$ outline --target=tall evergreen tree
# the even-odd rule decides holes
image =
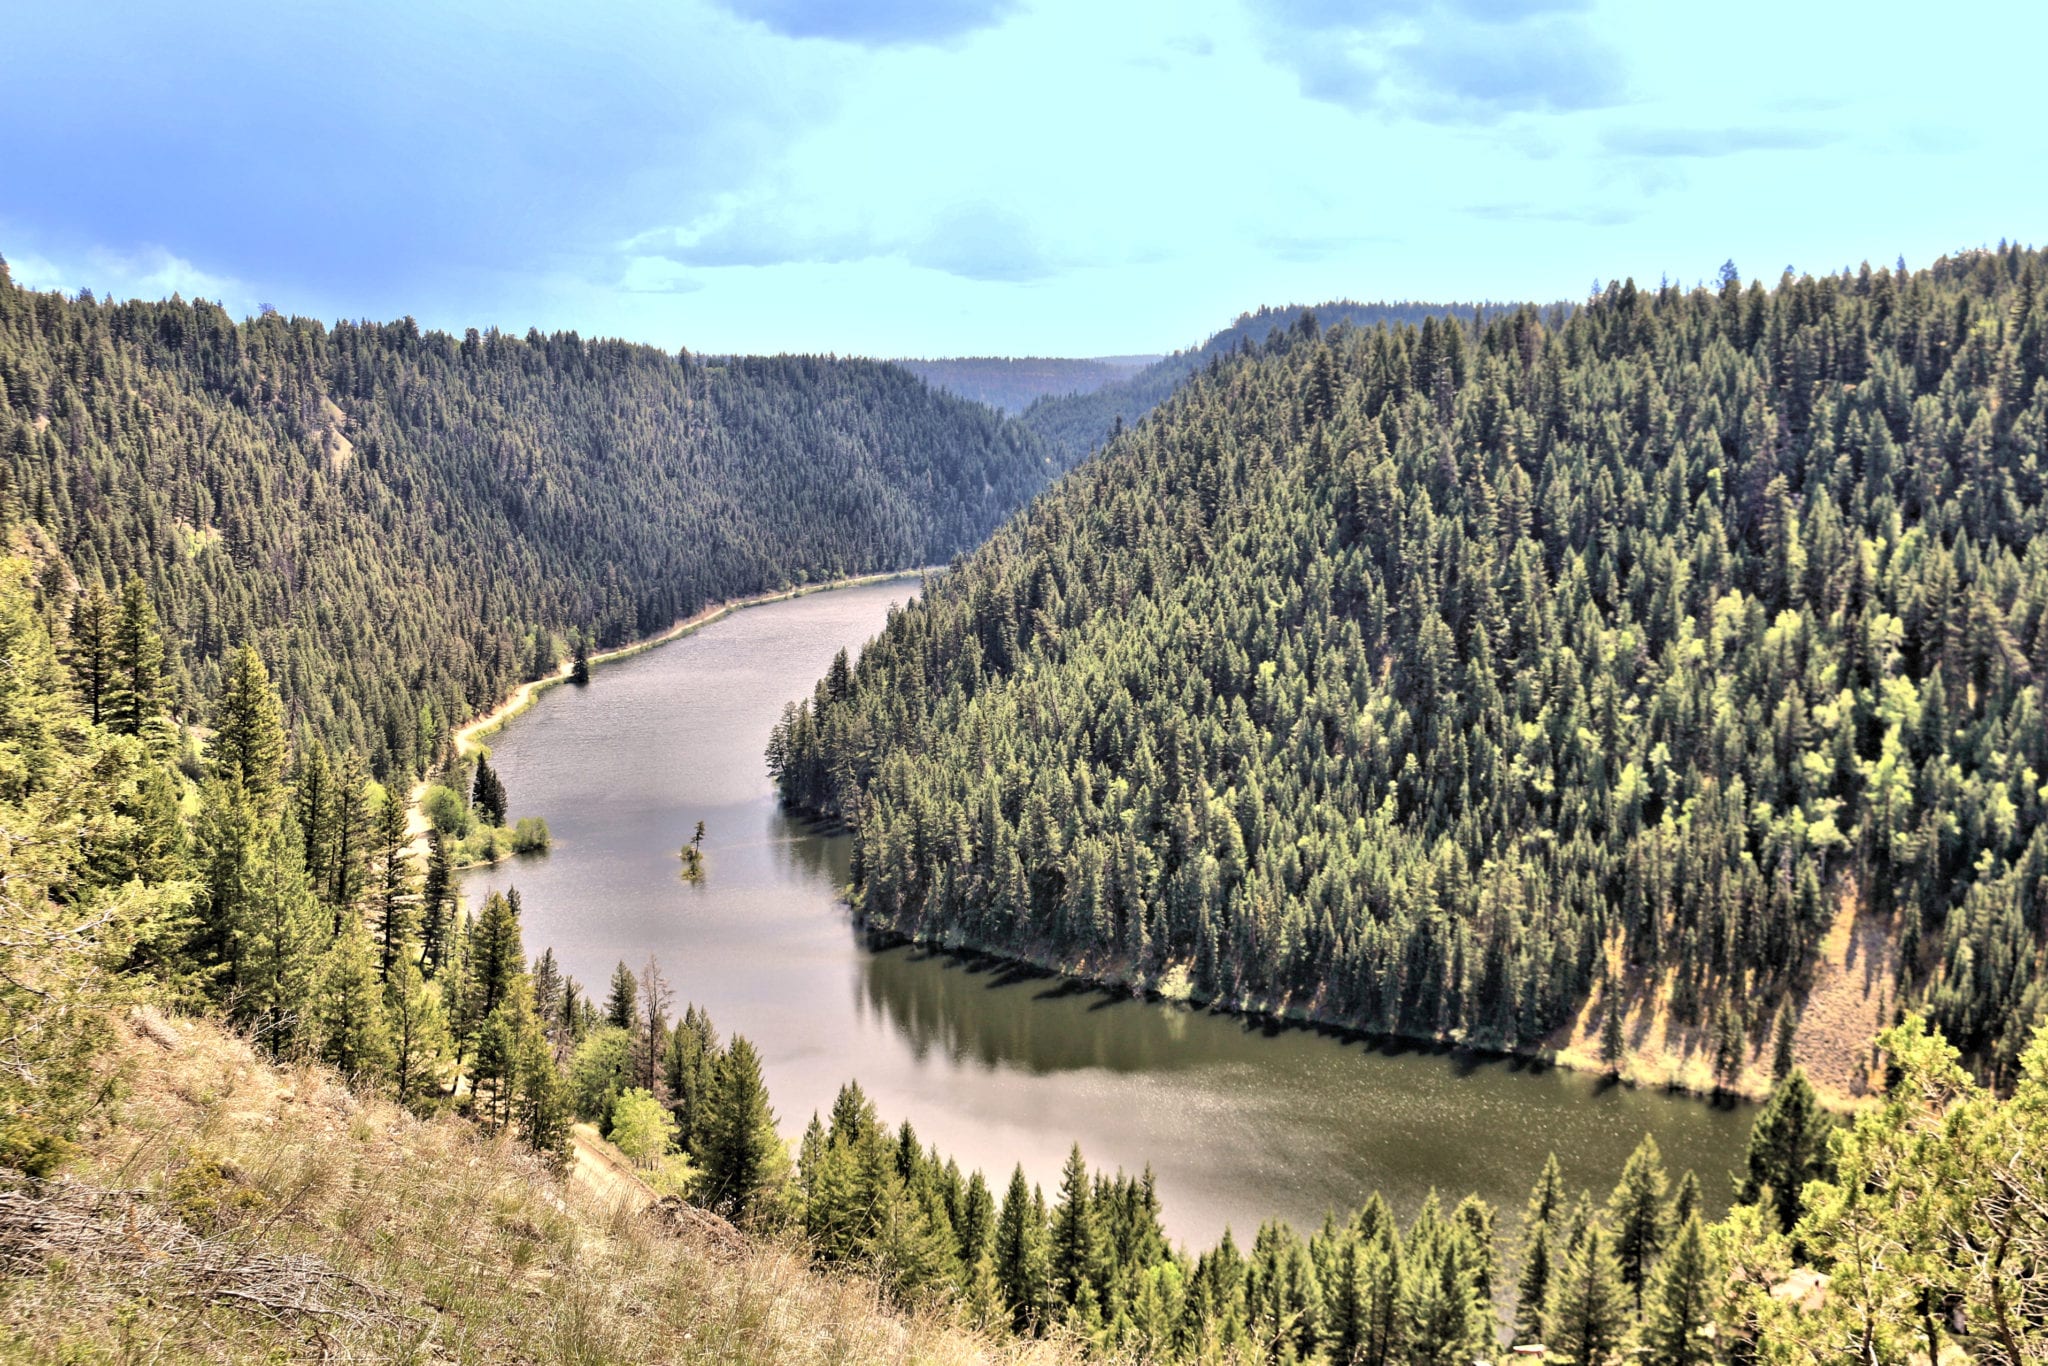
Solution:
[[[605,1020],[614,1027],[630,1030],[635,1025],[639,990],[637,979],[622,959],[617,965],[612,976],[610,990],[603,1011]]]
[[[1745,1203],[1767,1203],[1782,1230],[1789,1232],[1799,1218],[1801,1197],[1805,1184],[1828,1175],[1828,1135],[1833,1128],[1802,1070],[1795,1068],[1773,1091],[1752,1126],[1743,1168],[1738,1181],[1738,1198]]]
[[[109,719],[110,703],[117,685],[116,654],[117,619],[115,607],[102,587],[95,585],[76,598],[71,618],[66,660],[90,722],[96,726]]]
[[[766,1214],[781,1174],[783,1156],[755,1050],[743,1036],[735,1035],[720,1061],[706,1124],[701,1128],[693,1156],[699,1172],[699,1198],[712,1208],[727,1212],[738,1223]]]
[[[1695,1214],[1680,1226],[1670,1252],[1658,1269],[1651,1286],[1642,1342],[1650,1366],[1708,1366],[1715,1358],[1713,1339],[1706,1334],[1712,1324],[1711,1308],[1718,1289],[1702,1225]]]
[[[998,1215],[995,1241],[994,1272],[1009,1314],[1012,1331],[1021,1334],[1042,1332],[1048,1324],[1052,1292],[1045,1223],[1020,1166],[1015,1168]]]
[[[216,733],[209,752],[215,774],[259,799],[278,792],[283,781],[286,752],[280,705],[263,661],[253,646],[244,645],[230,659],[224,691],[216,719]]]
[[[1557,1359],[1569,1366],[1604,1366],[1619,1350],[1628,1326],[1627,1293],[1606,1232],[1596,1220],[1553,1277],[1545,1326],[1545,1342]]]
[[[360,921],[352,915],[326,951],[317,980],[317,993],[312,1002],[312,1025],[319,1057],[359,1083],[379,1083],[392,1071],[395,1056],[374,946]]]
[[[121,591],[119,619],[114,631],[112,656],[114,670],[104,703],[105,720],[118,733],[139,736],[163,708],[164,646],[150,592],[139,576],[128,579]]]
[[[1663,1250],[1667,1235],[1667,1180],[1654,1136],[1647,1133],[1627,1161],[1608,1204],[1608,1219],[1613,1228],[1613,1247],[1625,1282],[1633,1293],[1636,1313],[1640,1314],[1652,1269]]]

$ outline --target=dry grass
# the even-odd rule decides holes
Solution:
[[[1793,1053],[1825,1105],[1846,1110],[1871,1104],[1883,1088],[1873,1040],[1889,1023],[1898,954],[1889,924],[1864,910],[1852,889],[1838,895],[1834,920],[1820,947],[1813,982],[1800,1006]],[[1668,982],[1630,973],[1617,948],[1610,953],[1610,980],[1618,984],[1616,1003],[1624,1012],[1625,1054],[1621,1074],[1631,1084],[1668,1087],[1704,1094],[1714,1090],[1712,1025],[1684,1026],[1670,1017]],[[1589,998],[1572,1024],[1547,1041],[1559,1064],[1580,1069],[1603,1071],[1599,1040],[1609,1000],[1597,993]],[[1772,1087],[1773,1020],[1748,1037],[1749,1053],[1736,1092],[1754,1099],[1764,1098]]]
[[[0,1360],[79,1363],[338,1361],[558,1362],[589,1366],[634,1362],[885,1363],[1060,1360],[1055,1348],[998,1346],[938,1318],[894,1313],[867,1279],[815,1273],[790,1249],[734,1240],[565,1178],[512,1143],[485,1139],[460,1120],[421,1121],[385,1103],[361,1100],[322,1068],[275,1069],[211,1024],[148,1017],[125,1029],[121,1046],[130,1079],[127,1097],[58,1182],[0,1191]]]

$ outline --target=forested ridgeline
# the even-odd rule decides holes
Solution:
[[[107,303],[19,289],[0,266],[0,467],[9,504],[41,527],[49,594],[81,604],[139,578],[163,623],[172,710],[195,721],[218,691],[231,645],[255,643],[275,670],[291,726],[361,756],[379,777],[407,777],[434,760],[448,729],[558,661],[578,635],[603,648],[656,631],[714,601],[851,573],[938,562],[974,544],[1045,482],[1052,468],[1032,436],[983,408],[932,392],[906,371],[872,362],[789,357],[713,361],[572,334],[422,333],[412,322],[323,324],[268,315],[237,324],[210,302]]]
[[[2039,254],[2007,248],[1946,259],[1922,272],[1876,271],[1687,291],[1615,285],[1562,321],[1526,309],[1495,321],[1320,333],[1307,318],[1257,352],[1219,362],[1019,516],[784,718],[769,754],[786,802],[854,826],[861,914],[912,937],[1027,956],[1095,976],[1384,1032],[1534,1047],[1600,1000],[1611,1057],[1626,1049],[1621,1011],[1692,1027],[1728,1084],[1805,1001],[1817,945],[1840,916],[1875,917],[1900,952],[1896,1001],[1921,1003],[1979,1073],[2005,1084],[2043,1010],[2041,965],[2047,922],[2048,546],[2042,497],[2048,316]],[[1860,1054],[1863,1036],[1820,1045]]]
[[[1358,327],[1420,323],[1430,317],[1495,317],[1505,309],[1499,304],[1364,303],[1341,299],[1309,308],[1303,305],[1269,306],[1245,313],[1199,346],[1164,357],[1128,375],[1095,386],[1045,394],[1023,409],[1022,423],[1043,438],[1068,467],[1110,439],[1115,431],[1135,424],[1166,399],[1189,376],[1214,359],[1226,356],[1243,346],[1259,345],[1274,333],[1291,327],[1303,314],[1312,311],[1325,326],[1346,322]]]

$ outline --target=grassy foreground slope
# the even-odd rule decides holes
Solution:
[[[793,1249],[718,1235],[716,1221],[671,1217],[559,1173],[524,1145],[450,1116],[427,1120],[349,1089],[326,1067],[275,1065],[215,1025],[140,1012],[120,1032],[113,1054],[126,1092],[94,1125],[60,1181],[0,1185],[0,1358],[28,1361],[266,1362],[270,1360],[822,1363],[1056,1361],[1063,1355],[1050,1343],[995,1345],[943,1322],[886,1308],[876,1283],[853,1273],[816,1274]]]

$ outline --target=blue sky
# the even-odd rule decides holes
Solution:
[[[0,251],[25,283],[122,295],[192,294],[326,318],[415,316],[426,325],[568,328],[702,350],[1094,355],[1167,350],[1199,340],[1247,307],[1330,297],[1577,298],[1596,277],[1700,279],[1732,256],[1747,275],[1929,258],[1959,246],[2048,238],[2038,91],[2048,20],[2039,6],[1573,0],[879,0],[669,0],[656,4],[210,2],[202,6],[17,3],[0,9],[9,75],[0,84]]]

